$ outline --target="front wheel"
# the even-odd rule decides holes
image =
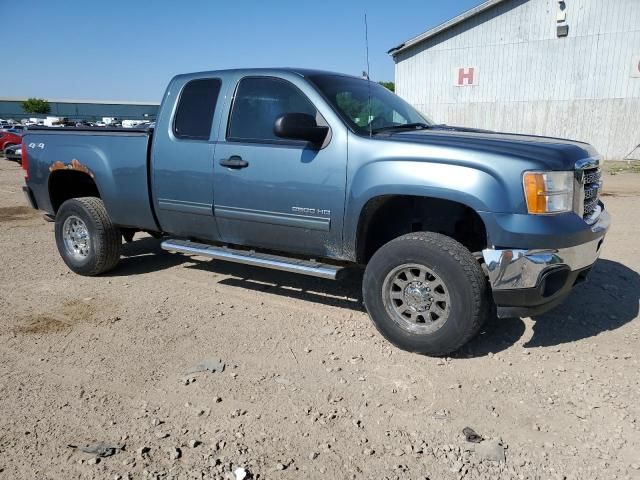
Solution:
[[[418,232],[401,236],[382,246],[372,257],[366,268],[363,281],[363,299],[372,321],[380,333],[393,344],[404,350],[436,356],[450,353],[460,348],[476,334],[491,311],[491,301],[485,277],[477,260],[464,246],[447,236],[429,232]]]
[[[105,272],[115,267],[120,260],[121,236],[120,231],[112,222],[101,199],[93,197],[82,197],[65,201],[60,207],[56,215],[55,224],[55,235],[57,247],[62,258],[68,267],[77,274],[88,276],[94,276]]]

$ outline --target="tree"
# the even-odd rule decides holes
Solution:
[[[43,99],[35,98],[30,98],[22,102],[22,108],[26,113],[39,114],[46,114],[50,113],[51,108],[49,102]]]
[[[379,81],[378,83],[392,92],[395,92],[395,84],[396,83],[392,82]]]

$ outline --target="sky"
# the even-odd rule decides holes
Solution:
[[[239,67],[307,67],[359,75],[366,69],[364,13],[368,20],[370,77],[377,81],[394,81],[394,63],[387,50],[433,27],[482,2],[478,0],[404,0],[400,1],[362,0],[237,0],[233,1],[201,0],[71,0],[59,1],[37,0],[0,0],[0,18],[15,20],[3,21],[1,30],[4,47],[0,69],[0,97],[25,97],[144,101],[159,102],[171,77],[179,73]]]

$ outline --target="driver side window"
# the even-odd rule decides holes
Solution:
[[[286,113],[305,113],[313,116],[317,116],[317,110],[301,91],[288,81],[273,77],[248,77],[242,79],[238,85],[231,112],[227,136],[227,140],[238,141],[283,141],[273,132],[275,120]]]

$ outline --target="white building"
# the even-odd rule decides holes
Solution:
[[[592,143],[606,159],[640,159],[640,0],[490,0],[390,50],[395,63],[396,92],[438,123],[577,139]]]

